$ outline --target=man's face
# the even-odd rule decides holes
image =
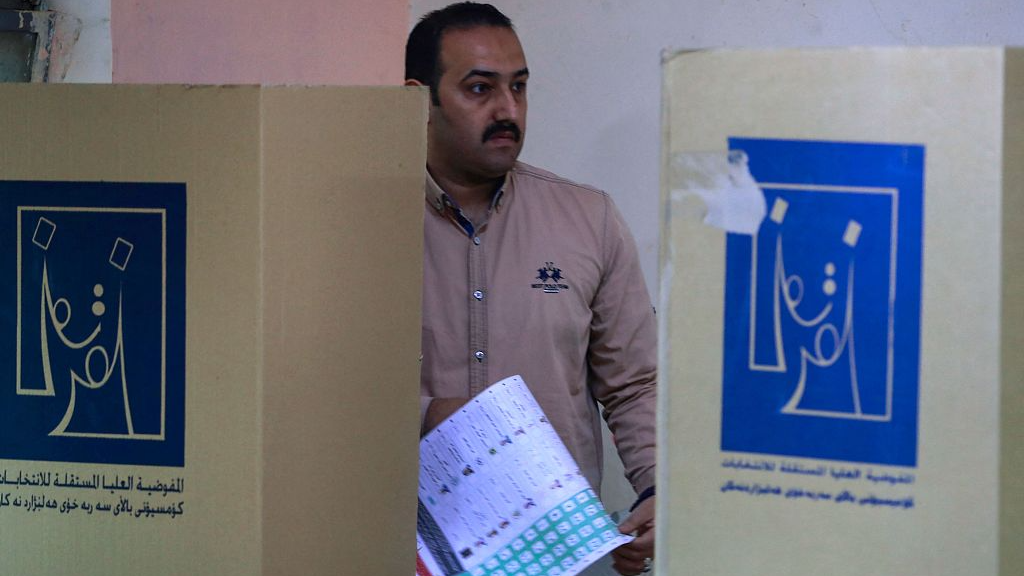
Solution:
[[[439,104],[431,107],[429,128],[428,164],[435,175],[469,181],[500,178],[511,169],[522,148],[525,133],[527,108],[526,85],[528,74],[524,53],[516,35],[510,28],[482,26],[461,30],[449,30],[442,36],[439,60],[441,75],[436,86]]]

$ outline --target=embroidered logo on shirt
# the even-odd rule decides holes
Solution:
[[[535,289],[541,289],[545,293],[558,293],[564,290],[568,290],[569,286],[563,283],[564,278],[561,269],[554,266],[554,262],[545,262],[544,267],[538,269],[538,274],[536,278],[541,283],[535,283],[530,286]]]

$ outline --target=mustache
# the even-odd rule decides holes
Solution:
[[[520,128],[513,122],[497,122],[487,127],[482,137],[482,142],[485,142],[492,138],[496,134],[502,132],[510,132],[516,142],[519,142],[522,136]]]

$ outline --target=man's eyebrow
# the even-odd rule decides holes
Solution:
[[[480,76],[486,78],[494,78],[500,75],[496,72],[488,70],[472,69],[462,78],[462,82],[474,76]]]
[[[477,76],[488,78],[495,78],[500,76],[499,73],[491,70],[477,69],[472,69],[463,77],[461,81],[464,81],[472,77]],[[525,67],[513,73],[512,77],[516,78],[529,75],[529,69]]]

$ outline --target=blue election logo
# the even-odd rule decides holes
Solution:
[[[917,446],[924,148],[916,145],[877,144],[730,138],[729,148],[747,153],[751,174],[764,192],[768,213],[756,235],[729,234],[726,243],[725,322],[723,364],[723,403],[721,444],[722,450],[916,467]]]
[[[0,266],[5,271],[0,282],[0,459],[171,466],[184,466],[186,193],[184,184],[35,182],[0,182]]]

